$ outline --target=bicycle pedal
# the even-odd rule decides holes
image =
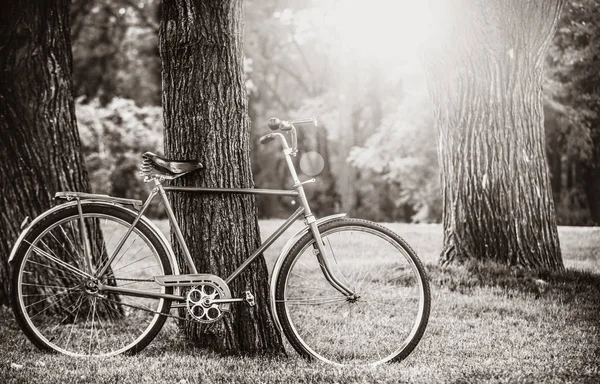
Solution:
[[[244,296],[245,294],[244,300],[250,307],[255,306],[255,301],[254,297],[250,291],[244,291]]]

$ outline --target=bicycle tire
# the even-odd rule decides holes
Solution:
[[[137,215],[121,207],[107,204],[81,203],[88,238],[86,242],[82,241],[79,211],[77,205],[66,205],[34,224],[15,251],[11,289],[13,311],[19,326],[32,343],[41,350],[76,356],[110,356],[118,354],[134,354],[145,348],[156,336],[167,318],[158,314],[169,314],[171,300],[140,298],[121,294],[92,292],[85,287],[87,279],[68,269],[67,264],[78,270],[86,270],[83,258],[85,242],[91,251],[95,271],[105,262]],[[159,286],[151,280],[154,275],[165,275],[173,273],[167,251],[153,230],[141,220],[135,227],[100,280],[105,284],[171,294],[174,288]],[[60,259],[64,263],[58,263],[46,255]]]
[[[368,221],[345,218],[320,225],[319,228],[331,268],[340,280],[353,289],[360,297],[352,300],[338,292],[325,279],[313,250],[315,241],[310,231],[296,242],[283,262],[281,271],[276,280],[275,307],[283,331],[293,348],[302,356],[308,359],[317,359],[336,365],[376,365],[387,362],[397,362],[407,357],[415,348],[424,334],[430,311],[431,297],[428,279],[423,265],[409,245],[400,237],[389,229]],[[368,250],[367,258],[358,258],[353,256],[359,248],[363,251]],[[390,276],[390,271],[399,271],[396,275]]]

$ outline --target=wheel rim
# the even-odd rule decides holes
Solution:
[[[88,272],[81,257],[84,247],[79,230],[79,216],[75,215],[61,220],[43,231],[31,244],[20,266],[18,277],[18,300],[24,318],[31,330],[42,343],[55,351],[74,356],[109,356],[125,352],[133,348],[151,331],[160,317],[154,313],[136,308],[140,307],[159,312],[165,303],[163,299],[152,299],[118,295],[98,295],[94,288],[95,280],[84,277],[49,259],[44,253],[49,254],[66,262],[77,270]],[[101,283],[148,291],[164,293],[165,289],[153,282],[132,280],[150,280],[154,276],[164,274],[164,269],[156,249],[137,228],[132,231],[108,269],[108,273],[100,279]],[[107,260],[106,255],[111,255],[119,241],[130,225],[122,219],[98,213],[85,213],[84,218],[86,229],[89,233],[103,234],[92,241],[86,241],[91,252],[95,271]]]
[[[331,268],[338,279],[353,289],[359,298],[355,300],[346,298],[332,287],[324,278],[313,250],[312,240],[295,258],[286,277],[284,295],[285,313],[292,332],[308,353],[325,362],[337,365],[377,365],[391,360],[402,353],[414,338],[424,317],[425,296],[423,283],[415,263],[404,249],[388,235],[370,228],[357,226],[343,226],[321,233]]]

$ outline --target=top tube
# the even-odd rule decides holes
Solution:
[[[197,187],[189,187],[167,186],[162,186],[165,191],[195,192],[202,193],[226,193],[239,194],[262,195],[290,196],[294,197],[299,195],[298,191],[292,190],[262,189],[246,188],[219,188]]]

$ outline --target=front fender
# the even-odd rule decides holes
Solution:
[[[77,201],[71,201],[66,203],[58,205],[46,211],[34,219],[22,232],[12,249],[9,258],[9,263],[12,261],[20,244],[34,226],[41,220],[57,211],[77,205]],[[155,224],[143,215],[139,220],[150,228],[158,238],[161,244],[167,251],[167,255],[174,274],[179,274],[179,267],[169,242],[161,231],[157,228]],[[126,211],[133,216],[137,216],[140,213],[121,205],[116,205],[107,195],[107,199],[103,201],[99,199],[89,200],[82,200],[80,201],[82,205],[87,205],[91,204],[98,205],[115,206]]]
[[[290,238],[282,248],[277,258],[271,274],[270,287],[270,305],[273,318],[280,332],[282,332],[281,325],[277,315],[275,304],[275,297],[276,283],[284,261],[294,244],[311,229],[306,224],[302,229],[295,233],[293,237]],[[345,217],[346,213],[331,215],[317,220],[316,223],[319,227],[322,224]]]

